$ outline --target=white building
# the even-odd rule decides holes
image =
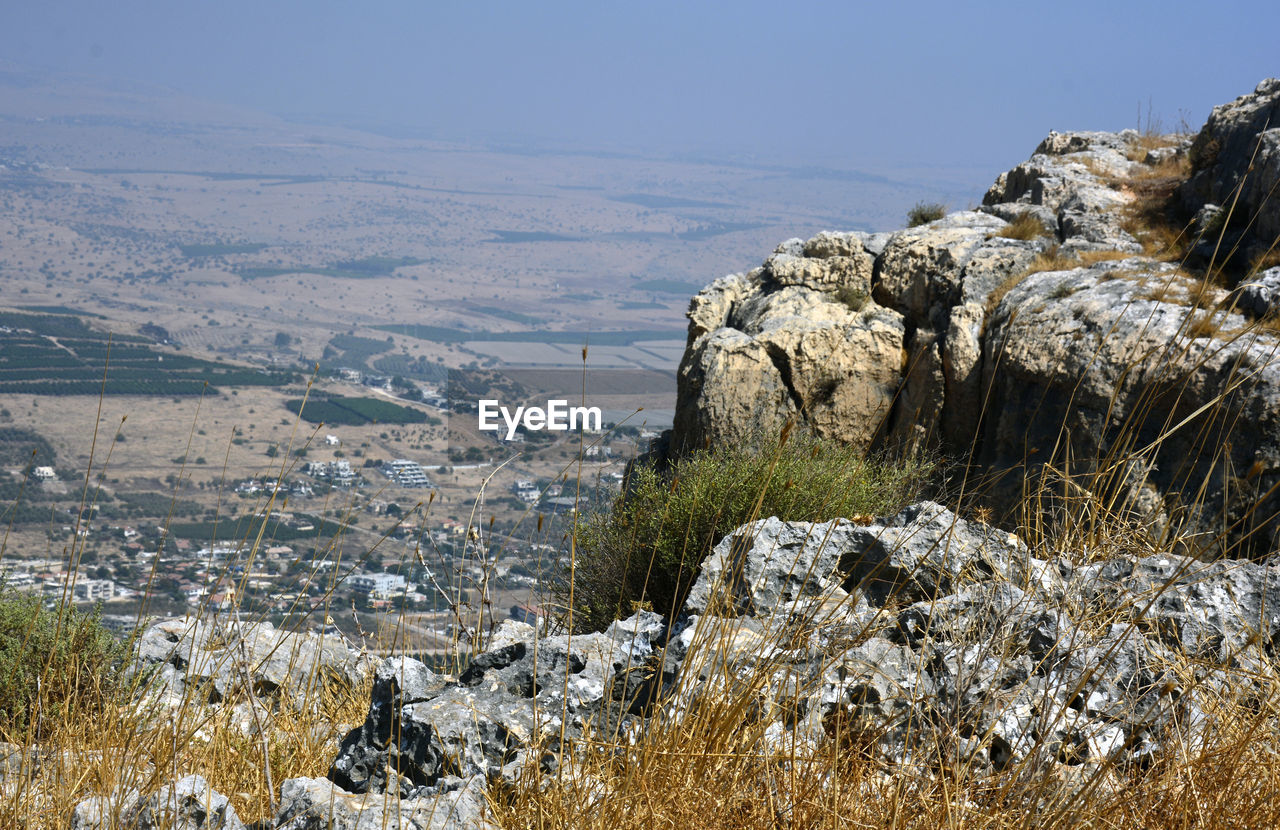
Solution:
[[[88,601],[100,601],[109,600],[115,595],[115,583],[109,579],[83,579],[76,582],[74,589],[74,595],[77,600]]]
[[[352,577],[352,590],[357,593],[365,593],[375,598],[390,598],[402,594],[406,586],[406,579],[400,574],[377,573],[375,574],[361,574]]]
[[[422,467],[416,462],[406,459],[396,459],[387,463],[383,468],[383,474],[403,487],[425,488],[430,486],[430,481]]]

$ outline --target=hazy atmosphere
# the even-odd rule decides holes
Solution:
[[[0,57],[25,66],[144,83],[305,122],[338,124],[381,132],[526,147],[560,148],[869,170],[923,166],[970,167],[987,178],[1023,155],[1050,129],[1116,129],[1135,126],[1150,108],[1169,126],[1201,122],[1212,105],[1231,99],[1276,70],[1274,37],[1280,12],[1269,2],[1215,4],[1211,15],[1195,4],[1083,2],[1064,7],[1019,3],[674,3],[421,3],[249,2],[10,3],[0,37]]]
[[[1153,830],[1280,828],[1280,48],[1280,3],[1060,3],[330,2],[326,0],[0,1],[0,828],[570,830],[1117,827]]]

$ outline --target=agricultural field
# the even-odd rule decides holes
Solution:
[[[75,315],[0,313],[0,394],[26,393],[44,395],[164,395],[181,396],[219,394],[220,387],[261,386],[283,386],[298,381],[296,372],[269,371],[206,360],[155,348],[146,338],[130,335],[113,335],[91,328]]]

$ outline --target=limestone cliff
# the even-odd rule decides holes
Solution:
[[[1225,529],[1222,546],[1243,542],[1251,555],[1273,550],[1278,542],[1274,485],[1280,484],[1280,371],[1275,364],[1276,335],[1250,318],[1271,315],[1272,296],[1280,297],[1280,271],[1248,267],[1275,249],[1280,210],[1270,197],[1280,181],[1280,81],[1269,80],[1251,94],[1216,110],[1198,137],[1155,139],[1135,131],[1051,133],[1029,159],[998,177],[978,208],[890,234],[831,233],[783,242],[758,269],[718,279],[692,299],[687,347],[679,371],[677,407],[670,453],[776,431],[790,418],[824,437],[871,448],[931,446],[968,461],[997,507],[1011,507],[1027,481],[1047,469],[1093,477],[1097,498],[1131,505],[1161,526],[1172,518]]]

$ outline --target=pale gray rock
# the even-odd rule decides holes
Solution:
[[[380,792],[389,790],[404,795],[415,787],[434,783],[444,773],[445,751],[435,730],[430,724],[406,723],[402,715],[407,707],[438,695],[444,688],[444,682],[418,661],[407,658],[388,658],[379,665],[376,671],[369,712],[364,723],[345,737],[328,776],[340,786],[354,792]]]
[[[1059,234],[1059,225],[1057,212],[1045,206],[1016,202],[999,202],[992,204],[984,204],[979,210],[995,216],[1007,222],[1011,223],[1025,215],[1029,215],[1041,223],[1045,230],[1047,235],[1056,240]]]
[[[983,327],[986,317],[984,307],[971,301],[952,306],[941,353],[942,370],[944,378],[942,421],[943,437],[949,447],[970,447],[976,435],[982,407],[982,345]]]
[[[889,445],[907,454],[912,454],[936,445],[945,401],[945,385],[942,356],[938,337],[931,329],[919,328],[912,335],[908,351],[908,359],[892,417],[893,426],[888,438]]]
[[[1231,298],[1236,307],[1256,318],[1263,318],[1280,312],[1280,267],[1275,267],[1260,273],[1237,286]]]
[[[904,329],[899,315],[868,302],[857,311],[835,293],[798,285],[780,286],[762,271],[755,273],[756,290],[732,305],[719,328],[700,335],[702,324],[690,324],[691,343],[682,361],[678,377],[675,435],[681,447],[689,449],[723,441],[748,441],[759,435],[776,435],[788,418],[798,415],[818,434],[867,447],[890,410],[902,370]],[[807,265],[844,263],[848,257],[803,260]],[[716,301],[709,299],[698,308],[708,308]]]
[[[453,791],[404,799],[382,793],[351,793],[323,778],[300,778],[284,781],[280,806],[271,826],[275,830],[385,830],[390,827],[408,830],[498,830],[485,796],[483,779],[472,778]]]
[[[837,587],[863,593],[878,607],[893,596],[899,601],[918,601],[950,594],[962,584],[996,575],[1016,583],[1027,581],[1025,545],[1015,536],[961,519],[941,505],[922,501],[883,521],[862,526],[843,520],[814,524],[782,522],[773,517],[738,529],[719,543],[703,564],[684,608],[691,614],[731,612],[735,615],[764,616],[802,596],[820,597]]]
[[[71,819],[70,830],[110,830],[121,825],[133,811],[139,800],[139,794],[134,788],[123,792],[118,792],[108,796],[90,796],[78,802],[74,808]]]
[[[73,811],[72,830],[104,830],[125,826],[133,830],[245,830],[246,826],[240,819],[227,798],[211,788],[201,775],[189,775],[159,789],[145,800],[132,790],[118,796],[107,797],[95,796],[81,801]]]
[[[990,401],[975,462],[985,471],[1007,474],[991,491],[1009,505],[1020,497],[1024,478],[1036,479],[1046,463],[1063,464],[1064,458],[1049,459],[1054,447],[1070,436],[1073,462],[1058,468],[1086,476],[1097,459],[1106,457],[1118,441],[1137,439],[1140,447],[1162,438],[1145,462],[1146,474],[1128,476],[1119,504],[1149,501],[1143,494],[1148,484],[1161,494],[1204,491],[1196,513],[1178,512],[1174,524],[1212,522],[1234,528],[1217,542],[1235,556],[1265,554],[1277,548],[1280,504],[1269,488],[1280,479],[1280,365],[1275,361],[1276,335],[1263,331],[1218,339],[1212,332],[1243,332],[1249,321],[1239,314],[1218,310],[1207,328],[1208,313],[1191,307],[1203,287],[1167,265],[1134,259],[1031,275],[1010,290],[988,320],[984,344],[984,388]],[[1252,472],[1247,486],[1223,475],[1225,468]],[[1248,424],[1250,429],[1231,429],[1232,424]]]
[[[184,694],[197,693],[198,698],[216,703],[248,690],[259,696],[284,696],[296,702],[316,697],[318,683],[338,682],[349,686],[359,685],[373,666],[369,657],[349,647],[339,636],[278,630],[268,622],[239,623],[225,617],[217,620],[183,617],[155,622],[142,633],[137,646],[137,667],[155,670],[172,698],[179,701]]]
[[[1245,260],[1270,247],[1280,235],[1280,205],[1276,200],[1277,185],[1280,181],[1280,79],[1273,78],[1262,81],[1253,92],[1214,109],[1188,151],[1192,175],[1179,191],[1184,210],[1193,215],[1206,204],[1234,205],[1230,227],[1233,243],[1238,242],[1245,251]]]
[[[504,637],[475,659],[456,681],[446,681],[409,657],[388,659],[378,667],[367,721],[345,737],[328,777],[350,792],[388,792],[403,798],[436,788],[450,776],[506,776],[537,738],[557,744],[562,734],[569,741],[578,739],[589,722],[599,717],[619,721],[644,710],[658,683],[648,661],[665,642],[666,621],[648,611],[611,625],[607,633],[535,637],[531,627],[524,641],[513,636],[524,629],[509,626]]]

